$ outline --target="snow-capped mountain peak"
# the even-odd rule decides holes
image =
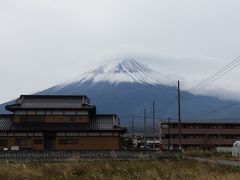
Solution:
[[[123,61],[119,63],[113,68],[115,74],[116,73],[140,73],[140,72],[144,73],[148,73],[153,72],[151,69],[144,65],[137,62],[138,61],[132,60],[123,60]]]
[[[168,78],[144,65],[144,64],[140,63],[133,59],[125,59],[121,61],[105,64],[89,72],[85,73],[70,81],[63,84],[70,84],[74,82],[76,83],[83,84],[84,82],[88,82],[91,81],[91,83],[95,84],[99,82],[108,82],[112,84],[118,84],[124,82],[132,83],[153,84],[153,85],[158,84],[165,84],[169,85],[170,83]]]

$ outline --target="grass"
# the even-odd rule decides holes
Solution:
[[[205,179],[214,180],[218,179],[225,180],[230,179],[232,180],[240,178],[240,168],[220,165],[187,160],[149,160],[127,161],[94,160],[84,160],[82,161],[60,162],[49,163],[45,162],[35,163],[17,163],[1,162],[0,165],[1,169],[0,174],[0,179],[7,180],[26,180],[24,179],[38,180],[42,179],[47,180],[58,180],[56,179],[64,180],[87,179],[99,179],[106,180],[111,179],[115,180],[128,179],[132,180],[137,179],[149,180],[154,179],[180,180]]]
[[[233,158],[232,153],[228,152],[217,152],[213,151],[201,152],[197,151],[193,151],[191,152],[186,152],[183,154],[187,156],[198,157],[203,157],[213,159],[227,160],[240,161],[240,158],[238,157],[234,157]]]

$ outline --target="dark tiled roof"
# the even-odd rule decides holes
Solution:
[[[13,131],[11,132],[18,131],[119,131],[124,132],[127,130],[124,128],[119,126],[119,122],[113,115],[109,115],[107,119],[106,115],[105,118],[100,117],[96,116],[91,119],[90,123],[45,123],[37,122],[13,123],[10,118],[1,118],[0,121],[0,131]]]
[[[15,104],[10,105],[6,106],[6,109],[10,110],[15,109],[71,109],[94,108],[94,106],[90,105],[90,101],[88,97],[86,96],[69,96],[63,95],[65,96],[59,95],[22,95],[16,100]]]

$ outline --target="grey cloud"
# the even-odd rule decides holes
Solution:
[[[206,77],[239,55],[240,39],[238,35],[240,31],[239,10],[240,1],[231,0],[203,0],[199,1],[185,0],[164,1],[160,0],[91,0],[87,1],[39,0],[34,1],[30,0],[12,0],[6,1],[0,0],[0,71],[1,93],[0,102],[6,101],[23,93],[31,93],[48,87],[60,82],[65,81],[73,76],[84,72],[103,62],[105,57],[118,57],[122,54],[135,57],[146,64],[166,74],[176,74],[192,82]],[[225,86],[236,92],[240,87],[237,82],[239,75],[237,70],[215,84]]]

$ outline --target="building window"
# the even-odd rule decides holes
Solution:
[[[27,120],[28,118],[28,122],[44,122],[44,118],[46,118],[42,115],[28,115]]]
[[[37,144],[43,144],[43,139],[34,139],[34,142],[32,143]]]
[[[8,133],[8,136],[14,136],[14,133]]]
[[[63,115],[65,113],[63,111],[53,110],[52,113],[52,115]]]
[[[65,132],[59,132],[55,135],[58,136],[65,136]]]
[[[78,144],[79,142],[79,140],[77,139],[59,139],[59,144]]]
[[[7,136],[7,133],[0,133],[0,136]]]
[[[102,135],[100,136],[113,136],[113,133],[108,132],[110,133],[107,132],[104,132],[100,134]]]
[[[15,140],[15,144],[21,146],[27,146],[28,144],[28,139],[26,138],[16,138]]]
[[[27,112],[22,110],[19,110],[15,111],[15,114],[18,115],[25,115],[26,113]]]
[[[87,133],[81,132],[79,132],[79,136],[87,136]]]
[[[119,136],[119,133],[114,132],[113,135],[114,136]]]
[[[0,139],[0,146],[7,146],[8,144],[8,143],[7,139]]]
[[[88,133],[88,136],[100,136],[100,131],[99,133],[95,132],[93,133]]]
[[[33,136],[34,135],[33,132],[28,132],[28,136]]]
[[[162,129],[165,129],[169,128],[168,124],[162,124]]]
[[[15,136],[27,136],[27,133],[23,132],[18,132],[20,133],[15,133]]]
[[[23,115],[14,115],[13,119],[14,117],[14,121],[19,122],[25,122],[27,120],[27,116]]]
[[[43,136],[43,133],[39,132],[37,132],[33,134],[35,135],[33,136]]]
[[[79,115],[88,115],[88,112],[86,111],[77,111],[76,114]]]
[[[45,115],[45,111],[41,110],[39,110],[35,112],[37,113],[35,114],[40,115]]]
[[[64,116],[64,121],[67,122],[73,122],[77,120],[76,117],[77,116]]]
[[[68,132],[67,131],[66,136],[78,136],[78,132]]]

